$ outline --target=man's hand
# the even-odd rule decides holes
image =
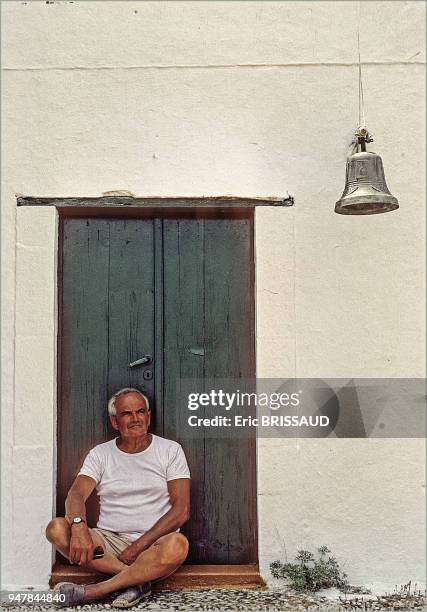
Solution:
[[[71,534],[69,554],[71,563],[75,563],[81,565],[85,565],[93,559],[93,542],[88,528],[85,522],[77,525],[73,525],[71,528]]]
[[[88,527],[84,522],[76,524],[72,524],[72,518],[79,516],[85,518],[85,503],[87,499],[96,486],[96,482],[93,478],[83,475],[78,475],[72,485],[68,493],[65,503],[66,519],[70,525],[71,533],[69,557],[71,563],[76,563],[83,565],[93,559],[93,544]]]
[[[142,551],[142,550],[137,548],[134,544],[132,544],[129,546],[120,553],[117,558],[122,562],[127,565],[131,565]]]

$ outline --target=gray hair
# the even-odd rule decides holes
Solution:
[[[116,415],[116,402],[117,398],[123,395],[130,393],[136,393],[141,396],[144,400],[146,404],[147,409],[150,410],[149,400],[141,391],[135,388],[127,387],[121,389],[114,394],[108,402],[108,413],[111,417]]]

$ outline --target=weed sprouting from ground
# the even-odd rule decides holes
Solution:
[[[419,588],[416,583],[413,588],[410,580],[408,583],[400,586],[400,588],[396,585],[393,593],[386,593],[373,599],[366,600],[362,597],[348,598],[343,599],[339,596],[340,605],[343,610],[355,610],[359,609],[366,610],[426,610],[426,591]]]
[[[314,592],[324,588],[337,587],[341,592],[346,592],[350,589],[350,585],[347,579],[347,575],[341,570],[335,557],[329,555],[330,551],[326,546],[322,546],[317,549],[317,559],[313,553],[306,550],[299,550],[294,563],[283,563],[277,560],[270,564],[270,569],[273,577],[278,578],[286,578],[290,580],[290,586],[297,591],[310,591]]]

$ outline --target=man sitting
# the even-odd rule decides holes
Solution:
[[[178,529],[189,519],[190,497],[190,474],[184,453],[179,443],[148,433],[151,415],[147,398],[138,389],[126,388],[116,393],[108,403],[109,418],[113,428],[121,434],[115,439],[96,446],[90,451],[68,493],[65,504],[66,518],[53,518],[46,530],[47,538],[70,562],[101,573],[114,575],[109,580],[84,586],[71,583],[60,583],[55,589],[64,599],[62,606],[79,605],[97,601],[117,591],[122,591],[112,604],[118,607],[131,607],[150,593],[150,581],[170,575],[182,564],[188,553],[188,540]],[[86,521],[85,502],[96,486],[100,499],[100,513],[97,528],[88,528]],[[94,558],[94,550],[101,546],[105,554],[100,558]]]

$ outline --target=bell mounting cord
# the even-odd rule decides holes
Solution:
[[[358,118],[358,122],[359,128],[365,128],[366,124],[364,102],[363,82],[362,75],[361,57],[360,48],[360,33],[361,11],[361,1],[359,1],[358,6],[358,16],[357,37],[358,59],[358,89],[359,93]]]

